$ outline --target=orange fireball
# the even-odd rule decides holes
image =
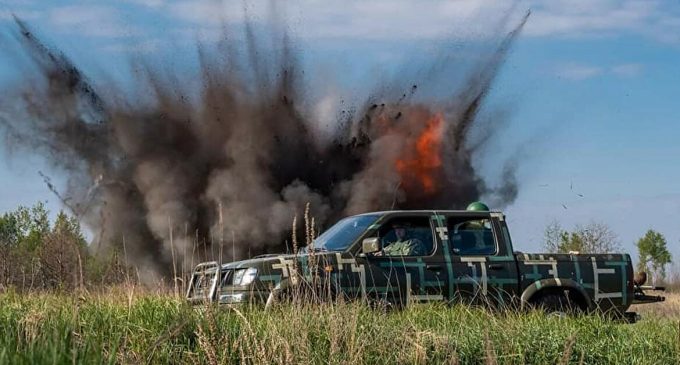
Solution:
[[[437,184],[436,177],[442,165],[441,154],[441,143],[443,127],[443,118],[441,114],[435,114],[426,122],[425,126],[412,145],[407,146],[406,156],[396,160],[396,170],[400,175],[404,186],[408,189],[421,188],[424,193],[431,194],[437,191]]]

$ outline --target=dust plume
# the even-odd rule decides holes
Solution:
[[[60,196],[96,235],[93,249],[125,248],[134,265],[165,276],[173,256],[185,264],[219,256],[226,260],[282,250],[294,216],[300,216],[308,202],[318,223],[326,227],[345,215],[387,209],[461,209],[471,201],[487,198],[499,209],[517,196],[516,161],[508,161],[499,186],[491,186],[478,173],[472,159],[491,138],[471,142],[472,127],[484,122],[477,117],[508,51],[526,21],[522,21],[462,76],[463,82],[431,102],[415,97],[423,86],[415,83],[398,92],[374,93],[369,99],[338,112],[329,137],[321,138],[314,132],[319,122],[308,108],[313,103],[291,40],[284,34],[275,34],[283,45],[277,52],[266,52],[246,22],[246,56],[238,56],[231,46],[211,52],[199,46],[200,86],[182,74],[174,74],[147,66],[138,69],[133,92],[112,83],[99,90],[66,55],[42,42],[19,18],[10,33],[18,47],[2,51],[17,52],[30,61],[18,84],[3,85],[0,106],[0,128],[10,148],[42,155],[67,177],[67,184]]]

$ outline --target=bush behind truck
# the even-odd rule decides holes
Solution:
[[[481,302],[494,307],[543,307],[546,311],[558,313],[598,311],[633,322],[640,316],[627,310],[633,304],[663,301],[663,297],[646,295],[643,290],[663,290],[663,288],[645,286],[642,280],[635,280],[630,256],[626,254],[529,254],[514,251],[505,217],[501,212],[489,211],[485,204],[472,203],[465,211],[434,210],[374,212],[352,216],[341,220],[296,254],[263,255],[252,259],[223,264],[215,262],[200,263],[193,272],[186,298],[193,304],[211,302],[233,305],[248,303],[261,303],[269,306],[304,295],[308,299],[351,299],[392,307],[402,307],[411,303],[441,301],[448,302]]]

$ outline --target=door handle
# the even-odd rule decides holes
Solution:
[[[489,270],[502,270],[504,269],[504,265],[498,264],[490,264],[488,267]]]
[[[440,271],[441,269],[441,265],[426,265],[426,269],[432,271]]]

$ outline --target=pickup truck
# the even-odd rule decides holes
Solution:
[[[308,291],[400,307],[417,302],[481,302],[496,307],[512,306],[527,307],[537,306],[563,315],[570,311],[601,311],[634,322],[638,315],[627,311],[632,304],[664,301],[663,297],[646,295],[643,290],[660,288],[643,286],[644,282],[634,280],[631,259],[628,254],[530,254],[513,251],[510,233],[503,213],[493,211],[424,211],[391,211],[367,213],[344,218],[314,240],[311,245],[294,254],[264,255],[247,260],[228,263],[207,262],[198,265],[192,275],[187,292],[187,300],[191,303],[215,302],[222,304],[261,303],[271,306],[290,296],[293,291],[304,288]]]

